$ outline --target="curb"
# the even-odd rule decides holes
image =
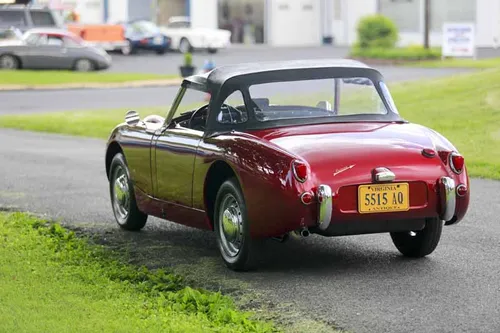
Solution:
[[[106,83],[76,83],[58,84],[36,85],[4,85],[0,84],[0,91],[15,91],[38,90],[60,90],[83,89],[106,89],[129,88],[158,87],[179,86],[182,81],[181,77],[180,79],[156,80],[130,81],[126,82]]]

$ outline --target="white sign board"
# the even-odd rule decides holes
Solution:
[[[475,27],[473,23],[443,23],[442,57],[475,57],[476,52],[475,41]]]

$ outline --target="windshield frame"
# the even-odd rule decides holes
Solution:
[[[216,121],[217,112],[209,112],[206,130],[208,135],[215,132],[222,132],[234,130],[239,131],[258,130],[290,126],[354,122],[406,122],[392,106],[394,102],[389,100],[390,94],[385,94],[380,83],[384,83],[384,78],[377,70],[367,67],[333,67],[329,68],[288,69],[258,73],[245,74],[240,76],[236,75],[226,80],[217,91],[213,92],[209,110],[219,110],[224,100],[236,90],[240,90],[243,94],[249,120],[243,124],[221,124]],[[344,115],[336,117],[329,116],[323,117],[297,118],[270,120],[262,122],[255,118],[255,104],[251,98],[249,87],[257,84],[278,82],[312,80],[353,78],[353,77],[370,79],[373,83],[374,87],[387,110],[387,114],[364,114]]]

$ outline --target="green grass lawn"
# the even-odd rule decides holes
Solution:
[[[473,73],[438,79],[395,84],[391,84],[390,88],[401,115],[409,121],[425,125],[439,132],[449,139],[466,158],[469,171],[472,176],[500,179],[500,109],[500,69],[491,69]],[[106,139],[115,125],[123,121],[126,110],[107,110],[21,115],[0,116],[0,126],[28,130],[96,137]],[[164,115],[169,107],[168,103],[164,108],[138,110],[142,116],[153,113]]]
[[[430,60],[414,62],[407,64],[407,66],[429,68],[466,68],[481,69],[496,68],[500,67],[500,58],[494,58],[482,59],[476,60],[468,58],[461,59],[455,58],[450,59],[438,60]]]
[[[169,79],[176,78],[179,76],[173,75],[143,74],[141,73],[122,73],[100,72],[92,72],[86,73],[67,71],[39,71],[20,70],[16,71],[0,71],[0,86],[11,85],[46,85],[76,83],[118,83],[134,81]]]
[[[161,271],[151,271],[126,264],[116,259],[116,255],[97,245],[92,245],[56,224],[49,224],[23,213],[0,213],[0,332],[271,332],[276,330],[271,323],[252,320],[248,314],[236,310],[231,299],[216,293],[186,287],[181,277]]]

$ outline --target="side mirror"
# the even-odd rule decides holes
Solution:
[[[138,113],[139,112],[133,111],[135,110],[131,110],[127,112],[125,116],[125,122],[130,126],[136,126],[140,121],[140,117]]]

